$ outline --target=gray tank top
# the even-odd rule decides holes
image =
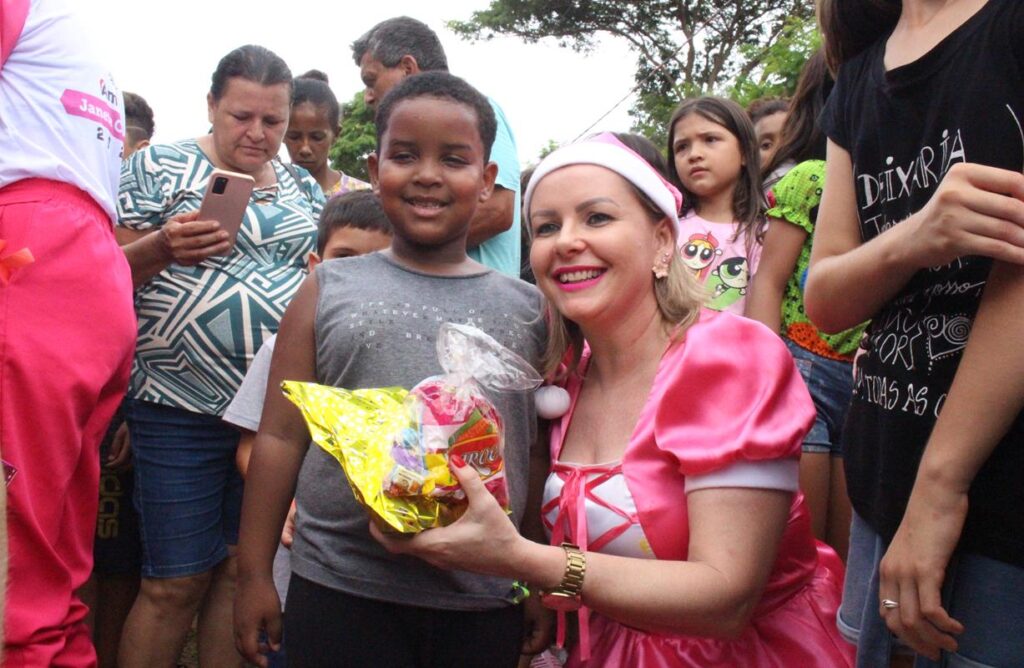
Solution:
[[[412,387],[422,379],[443,372],[435,353],[435,339],[441,322],[472,324],[538,367],[545,341],[545,327],[540,314],[540,293],[531,285],[490,270],[469,276],[451,277],[431,275],[407,269],[380,253],[325,262],[316,269],[319,293],[315,323],[317,382],[350,389],[391,386]],[[296,496],[297,520],[291,567],[300,577],[355,596],[422,607],[468,610],[487,609],[509,604],[512,582],[503,579],[438,569],[415,557],[389,554],[369,535],[367,511],[357,503],[337,461],[316,445],[310,445],[300,472]],[[536,441],[536,420],[532,393],[488,393],[506,422],[505,461],[514,520],[518,527],[523,515],[527,489],[529,450]]]

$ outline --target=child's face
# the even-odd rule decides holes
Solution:
[[[367,230],[351,227],[336,228],[326,242],[323,254],[323,260],[327,260],[362,255],[387,248],[391,242],[391,235],[375,230]]]
[[[430,97],[418,97],[401,101],[393,110],[386,130],[381,139],[380,156],[371,155],[368,165],[371,177],[384,209],[395,230],[395,241],[408,248],[435,253],[444,250],[464,254],[469,225],[478,205],[490,195],[496,175],[496,164],[484,162],[484,152],[475,111],[471,107],[449,100]]]
[[[787,117],[787,113],[783,111],[768,115],[763,117],[754,125],[759,147],[761,166],[762,170],[768,165],[777,150],[783,126]]]
[[[733,192],[744,167],[744,162],[738,139],[725,127],[696,113],[690,113],[677,121],[674,127],[674,136],[672,149],[675,168],[682,184],[699,199],[709,198],[726,191]]]
[[[326,165],[330,148],[336,136],[336,129],[330,126],[327,115],[327,109],[322,106],[316,106],[308,101],[293,107],[284,141],[292,162],[315,174]]]

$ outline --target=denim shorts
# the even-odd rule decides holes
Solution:
[[[153,578],[183,577],[207,572],[228,556],[227,545],[237,545],[239,528],[243,482],[234,462],[240,433],[216,416],[201,414],[155,403],[128,399],[125,408],[134,460],[135,481],[134,500],[138,513],[143,552],[142,576]]]
[[[804,439],[802,450],[808,453],[830,453],[835,456],[841,455],[841,442],[840,437],[847,410],[851,401],[853,385],[852,364],[824,357],[809,351],[786,339],[786,344],[790,351],[813,400],[817,414],[814,424]]]
[[[943,652],[938,663],[918,655],[914,664],[915,668],[996,668],[1024,666],[1024,569],[975,554],[957,554],[947,569],[942,595],[943,603],[950,615],[964,625],[965,631],[957,638],[959,645],[957,653]],[[851,527],[850,546],[842,604],[837,617],[838,628],[846,639],[857,645],[857,668],[872,668],[889,665],[891,653],[910,653],[889,631],[879,611],[879,564],[887,547],[879,535],[855,512]]]

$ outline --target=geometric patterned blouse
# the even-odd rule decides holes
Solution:
[[[320,187],[306,171],[296,166],[299,182],[277,161],[272,161],[278,184],[253,191],[236,243],[228,255],[210,258],[191,268],[172,264],[135,291],[135,304],[139,328],[137,349],[127,396],[209,415],[221,415],[235,394],[255,353],[266,339],[277,332],[283,313],[305,276],[306,256],[315,250],[317,223],[324,201]],[[170,145],[154,145],[133,155],[122,167],[118,206],[119,226],[138,231],[159,229],[170,216],[199,209],[210,172],[215,168],[193,138]]]

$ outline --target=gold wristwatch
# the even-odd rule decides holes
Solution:
[[[560,611],[574,611],[579,609],[582,599],[581,595],[586,569],[586,555],[575,545],[564,541],[561,546],[566,556],[566,568],[561,582],[556,588],[541,593],[541,603],[549,608]]]

